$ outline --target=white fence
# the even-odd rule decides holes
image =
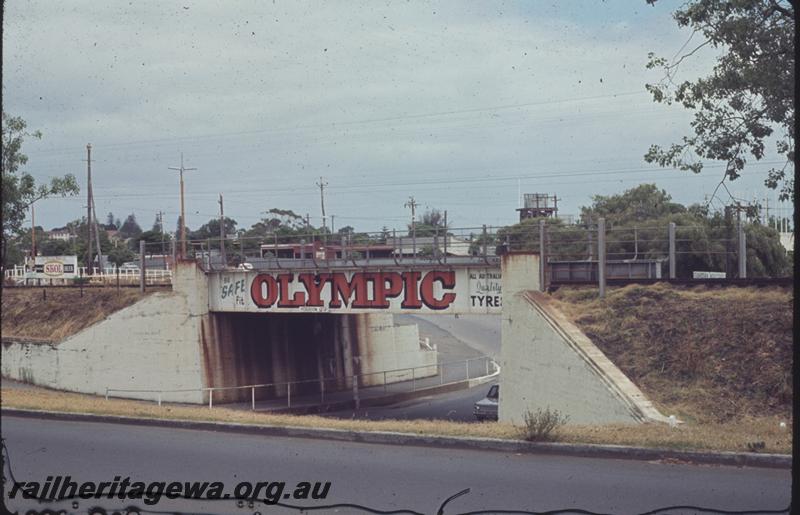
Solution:
[[[74,284],[76,279],[82,279],[90,284],[122,284],[126,285],[139,284],[140,280],[140,269],[122,269],[114,267],[109,267],[101,270],[96,267],[91,269],[91,274],[86,267],[80,267],[75,277],[44,277],[40,274],[27,270],[21,266],[16,266],[12,269],[5,270],[5,279],[11,281],[16,285],[27,286],[66,285]],[[145,277],[147,285],[169,285],[172,281],[172,271],[160,269],[145,269]]]

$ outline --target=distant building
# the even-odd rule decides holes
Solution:
[[[410,236],[387,238],[385,242],[377,242],[368,244],[356,243],[345,245],[337,243],[324,244],[320,241],[315,241],[304,244],[294,243],[262,244],[259,249],[262,258],[276,257],[290,259],[346,259],[359,255],[363,257],[377,258],[408,257],[413,256],[415,251],[417,255],[422,255],[438,249],[438,254],[452,256],[470,256],[471,241],[466,240],[449,235],[446,240],[444,236],[440,237],[425,236],[414,239]]]
[[[471,242],[448,234],[446,241],[444,236],[440,237],[417,237],[415,241],[411,236],[387,239],[387,243],[391,245],[394,249],[394,254],[398,256],[413,256],[415,247],[418,255],[422,253],[430,252],[436,247],[439,254],[451,256],[467,256],[471,255],[470,250]]]
[[[783,247],[784,247],[787,252],[794,252],[794,232],[779,232],[780,242]]]
[[[45,234],[49,239],[65,241],[69,241],[75,237],[67,227],[59,227],[46,232]]]

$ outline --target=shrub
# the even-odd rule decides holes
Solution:
[[[540,407],[534,414],[528,409],[524,416],[525,425],[523,429],[523,438],[528,441],[547,441],[555,439],[555,434],[559,428],[567,423],[569,419],[569,415],[563,415],[559,410],[547,408],[543,410]]]

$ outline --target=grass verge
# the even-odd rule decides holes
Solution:
[[[152,292],[141,293],[135,288],[122,288],[118,291],[115,287],[97,288],[73,288],[22,287],[18,288],[4,288],[2,298],[2,334],[4,338],[22,338],[58,342],[106,318],[115,312],[131,305]]]
[[[309,415],[280,415],[237,410],[221,407],[210,409],[206,407],[164,404],[161,408],[151,402],[115,399],[36,388],[27,389],[5,388],[0,391],[0,402],[3,407],[127,416],[157,419],[162,418],[186,420],[228,422],[263,425],[311,427],[359,431],[386,431],[416,434],[514,439],[522,439],[521,428],[502,423],[469,423],[440,420],[395,420],[373,421],[335,419]],[[778,417],[742,418],[734,422],[683,425],[673,429],[663,425],[647,424],[643,425],[563,426],[555,435],[554,441],[569,443],[609,444],[691,450],[748,452],[747,443],[764,442],[762,452],[791,454],[792,432],[790,420],[786,429],[780,429]]]

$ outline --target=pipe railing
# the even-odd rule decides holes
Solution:
[[[214,392],[221,392],[237,390],[250,390],[251,411],[256,409],[256,389],[272,388],[274,396],[269,400],[285,398],[286,408],[291,408],[293,392],[296,398],[302,385],[320,385],[319,391],[313,393],[320,396],[320,402],[324,404],[326,393],[343,392],[351,389],[354,381],[362,388],[381,388],[387,394],[391,386],[400,386],[400,391],[416,391],[420,380],[439,376],[438,385],[452,384],[491,376],[499,373],[499,367],[492,357],[482,356],[455,362],[440,363],[360,374],[304,380],[255,384],[238,386],[223,386],[181,389],[130,389],[106,388],[104,399],[108,400],[112,397],[131,398],[120,394],[152,394],[154,401],[161,407],[164,394],[183,394],[201,392],[208,395],[208,408],[214,408]],[[448,365],[456,368],[463,367],[464,375],[457,374],[445,383],[445,369]],[[437,369],[435,374],[418,374],[417,370],[424,369],[427,373],[433,368]],[[328,389],[325,383],[334,383],[334,389]],[[469,366],[471,362],[482,362],[478,365]],[[380,382],[367,380],[371,378],[379,378]],[[396,379],[391,383],[389,379]]]

